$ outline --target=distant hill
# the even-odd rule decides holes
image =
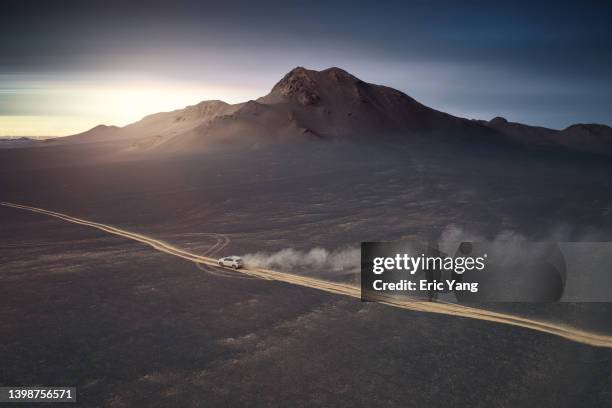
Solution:
[[[82,143],[106,141],[122,137],[122,128],[116,126],[98,125],[91,129],[81,133],[69,136],[47,140],[46,142],[51,144],[66,143]]]
[[[0,148],[5,148],[20,147],[31,146],[39,142],[37,139],[29,137],[25,137],[0,137]]]

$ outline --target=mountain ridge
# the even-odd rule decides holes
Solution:
[[[375,140],[393,135],[396,139],[437,139],[449,141],[473,140],[479,142],[501,142],[533,147],[555,147],[593,153],[612,154],[612,128],[605,125],[577,124],[561,130],[510,122],[499,116],[489,121],[461,118],[423,105],[405,93],[390,87],[368,83],[336,66],[319,71],[296,67],[290,71],[273,86],[269,93],[255,100],[230,105],[222,100],[208,100],[173,111],[154,113],[123,127],[99,125],[85,132],[56,140],[52,143],[77,143],[139,139],[127,150],[133,152],[154,150],[175,152],[201,150],[227,145],[255,146],[261,144],[313,139],[344,139]]]

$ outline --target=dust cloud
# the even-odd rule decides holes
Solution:
[[[316,247],[309,250],[299,250],[292,248],[287,248],[274,252],[264,252],[250,253],[243,256],[244,261],[247,267],[252,268],[278,269],[289,271],[295,271],[307,268],[336,273],[357,273],[360,269],[360,249],[356,247],[348,247],[331,251],[321,247]]]

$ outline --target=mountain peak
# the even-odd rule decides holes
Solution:
[[[100,124],[96,126],[95,126],[88,131],[103,131],[114,130],[119,129],[119,127],[114,125],[110,125]]]
[[[339,91],[347,92],[359,98],[360,92],[358,88],[365,83],[343,69],[336,67],[332,67],[319,71],[307,69],[303,67],[298,66],[285,75],[272,89],[271,93],[265,99],[266,101],[291,100],[295,101],[303,106],[312,106],[317,105],[331,93]]]
[[[284,76],[272,89],[271,94],[282,97],[294,99],[303,106],[315,105],[320,99],[318,92],[318,84],[315,79],[318,73],[317,71],[308,70],[302,67],[296,67]]]
[[[571,125],[562,131],[567,132],[571,131],[574,132],[581,132],[587,134],[597,134],[610,133],[612,130],[609,126],[600,124],[591,124],[580,123]]]
[[[346,71],[340,68],[336,67],[331,67],[319,72],[324,75],[325,75],[337,81],[346,80],[356,82],[363,82]]]
[[[494,126],[503,125],[508,124],[508,120],[506,118],[499,116],[497,116],[489,121],[488,124]]]

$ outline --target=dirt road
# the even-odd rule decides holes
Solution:
[[[240,269],[235,271],[228,268],[219,268],[216,259],[209,257],[230,243],[228,237],[217,234],[217,243],[206,252],[207,256],[194,254],[154,238],[108,225],[82,219],[52,211],[34,207],[5,202],[0,202],[2,206],[34,212],[58,218],[73,223],[98,229],[102,231],[146,244],[159,251],[191,261],[205,268],[207,272],[215,271],[219,272],[223,271],[225,276],[232,274],[240,274],[267,280],[278,281],[360,299],[361,297],[360,288],[352,285],[325,281],[320,279],[264,269]],[[558,336],[573,341],[593,346],[612,348],[612,336],[605,335],[583,330],[570,326],[563,325],[477,308],[448,303],[402,299],[380,296],[380,303],[399,308],[423,312],[443,314],[505,324],[529,329]]]

